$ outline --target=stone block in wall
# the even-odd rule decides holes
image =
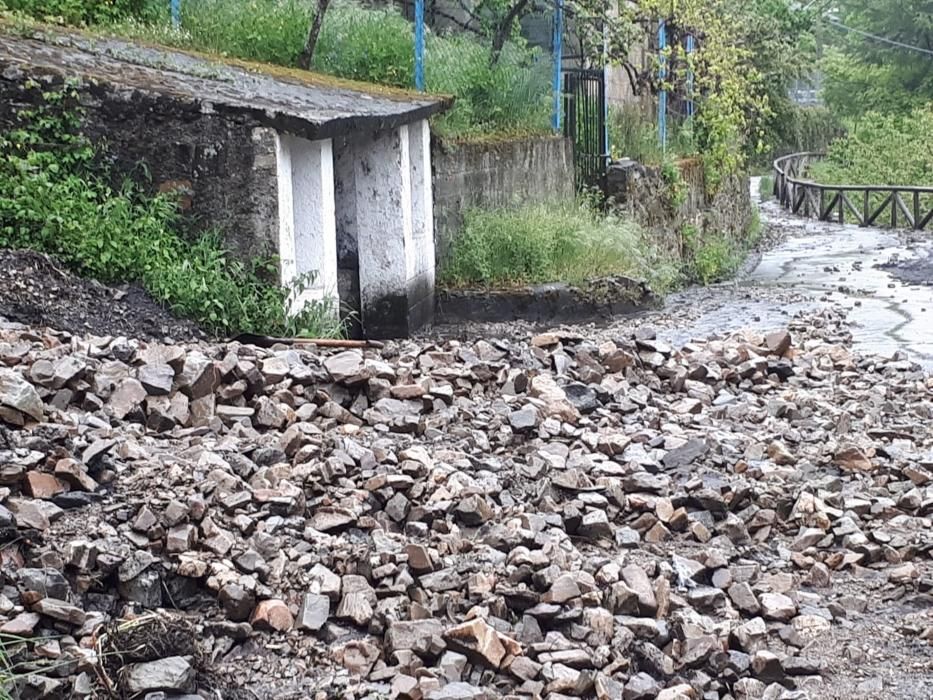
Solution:
[[[625,202],[634,189],[635,182],[645,176],[646,172],[644,166],[634,160],[626,158],[611,163],[607,171],[606,184],[606,196],[613,201],[620,203]]]

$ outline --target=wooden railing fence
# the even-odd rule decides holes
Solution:
[[[861,226],[885,226],[923,230],[933,223],[933,187],[869,185],[825,185],[805,178],[809,164],[823,157],[822,153],[802,152],[789,155],[774,161],[774,195],[783,207],[798,215],[838,223],[854,222]]]

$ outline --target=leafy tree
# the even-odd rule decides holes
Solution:
[[[933,52],[933,0],[840,0],[828,6],[832,10],[824,15],[822,36],[830,43],[822,64],[824,71],[824,96],[829,106],[843,116],[856,117],[868,111],[903,113],[933,100],[933,55],[888,43],[893,42]]]

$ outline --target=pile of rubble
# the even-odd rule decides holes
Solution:
[[[519,341],[403,343],[365,352],[207,344],[171,345],[116,338],[78,337],[0,323],[0,633],[11,667],[6,682],[15,697],[289,697],[460,700],[511,698],[685,699],[827,697],[819,639],[865,610],[866,599],[833,584],[839,577],[871,577],[890,598],[933,590],[931,522],[933,511],[933,379],[904,359],[857,358],[848,353],[839,317],[829,310],[767,335],[749,333],[672,348],[642,327],[623,337],[554,332]],[[918,643],[933,637],[933,619],[912,628]]]

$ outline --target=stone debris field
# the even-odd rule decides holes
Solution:
[[[14,698],[400,698],[404,700],[490,700],[498,698],[669,700],[844,698],[930,698],[933,694],[933,431],[933,379],[907,359],[854,356],[844,317],[829,309],[791,319],[785,328],[740,333],[672,348],[644,323],[564,330],[499,340],[417,340],[365,351],[198,343],[165,344],[117,337],[77,336],[0,321],[0,641],[9,675],[6,692]]]

